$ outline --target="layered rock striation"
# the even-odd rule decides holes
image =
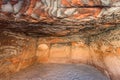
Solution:
[[[38,63],[82,63],[91,65],[97,68],[110,77],[111,80],[119,80],[120,72],[120,68],[119,70],[120,64],[120,58],[119,60],[120,54],[120,37],[119,39],[120,33],[120,1],[118,0],[1,0],[0,3],[0,59],[0,77],[2,77],[4,72],[4,74],[5,74],[13,72],[16,72],[33,64],[37,62]]]
[[[24,21],[30,20],[30,22],[36,21],[36,22],[40,21],[44,21],[49,22],[55,20],[63,19],[64,20],[73,20],[73,19],[77,20],[86,19],[84,18],[91,19],[95,19],[97,17],[101,17],[101,15],[108,15],[106,11],[110,12],[109,11],[109,8],[114,7],[115,7],[109,14],[114,12],[115,9],[116,11],[116,7],[118,12],[120,10],[118,9],[120,5],[118,4],[120,3],[119,0],[105,0],[107,1],[101,0],[4,0],[0,1],[1,16],[8,16],[5,18],[10,18],[10,17],[16,20],[26,20]]]

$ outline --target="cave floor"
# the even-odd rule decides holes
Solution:
[[[20,71],[21,72],[18,72],[10,76],[10,80],[109,80],[106,76],[99,71],[93,67],[87,65],[81,64],[34,64],[36,65],[30,66],[30,67]]]

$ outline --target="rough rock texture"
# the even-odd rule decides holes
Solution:
[[[39,21],[46,20],[48,22],[49,20],[49,22],[53,20],[64,19],[64,20],[68,19],[71,20],[75,19],[75,20],[87,18],[85,19],[92,19],[99,16],[103,15],[106,10],[104,10],[105,8],[114,7],[119,7],[119,0],[88,0],[1,0],[0,3],[1,3],[0,6],[2,14],[0,15],[8,15],[9,13],[9,17],[5,17],[9,19],[11,14],[11,18],[17,19],[21,18],[21,19],[33,21],[34,18],[37,22]],[[6,13],[8,14],[5,14]]]
[[[51,0],[53,1],[45,0],[3,0],[4,1],[0,1],[1,3],[1,10],[0,15],[1,13],[0,22],[0,28],[3,29],[7,29],[11,30],[15,32],[21,32],[27,34],[25,35],[40,36],[62,36],[75,34],[79,34],[84,36],[83,33],[83,32],[89,34],[97,34],[102,31],[103,33],[103,31],[112,27],[116,27],[117,26],[115,25],[120,23],[120,1],[118,0],[105,0],[107,1],[101,0],[85,0],[87,1],[81,0]],[[11,7],[12,12],[9,11],[8,7]],[[19,7],[20,8],[19,10],[15,5]],[[17,8],[17,13],[15,13],[16,8]],[[62,18],[58,16],[63,16]],[[36,19],[37,16],[38,19]],[[66,16],[68,17],[63,17]],[[14,9],[15,7],[15,11]]]
[[[32,38],[24,36],[24,35],[13,33],[9,31],[1,31],[0,34],[0,77],[4,77],[2,76],[6,77],[9,76],[9,73],[16,72],[20,70],[21,69],[25,68],[30,65],[31,65],[35,62],[36,58],[36,54],[35,56],[36,50],[36,40]]]
[[[38,43],[37,42],[38,46],[37,53],[38,59],[37,61],[41,63],[83,63],[87,64],[92,65],[99,69],[111,77],[112,80],[119,80],[120,70],[119,72],[120,62],[120,56],[119,52],[120,44],[120,25],[119,25],[114,28],[110,30],[99,34],[86,37],[82,37],[79,35],[75,35],[63,37],[49,37],[39,38]],[[42,49],[41,47],[42,45]]]
[[[119,78],[120,74],[120,68],[119,70],[120,64],[120,58],[119,60],[120,54],[120,38],[119,40],[120,32],[120,1],[118,0],[1,0],[0,3],[0,9],[1,7],[0,16],[0,72],[0,77],[1,77],[3,73],[14,72],[19,71],[19,70],[28,66],[35,62],[42,63],[82,63],[92,65],[108,75],[112,80],[120,80]]]
[[[120,71],[119,70],[120,64],[119,66],[120,61],[119,56],[120,49],[119,51],[120,45],[120,38],[119,40],[120,32],[120,28],[118,24],[116,27],[99,34],[95,35],[85,36],[84,37],[80,35],[75,35],[60,37],[40,37],[38,38],[27,36],[21,33],[22,34],[20,34],[5,30],[6,31],[1,31],[0,38],[1,39],[0,42],[0,60],[1,64],[0,68],[1,72],[0,76],[2,77],[4,72],[4,75],[8,76],[10,72],[16,72],[33,64],[34,63],[78,63],[82,63],[91,65],[95,67],[100,70],[107,75],[113,80],[119,80]]]

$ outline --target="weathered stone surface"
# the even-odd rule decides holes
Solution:
[[[58,41],[57,41],[56,37],[51,37],[53,38],[48,37],[40,38],[39,41],[41,43],[56,45],[57,46],[51,47],[53,48],[49,47],[49,49],[50,51],[52,50],[51,49],[56,51],[57,52],[52,51],[53,52],[47,52],[47,58],[46,56],[47,61],[46,60],[40,61],[37,62],[43,63],[48,62],[46,63],[82,63],[89,64],[94,66],[100,70],[104,73],[108,75],[113,80],[119,80],[120,71],[119,70],[120,65],[119,64],[120,58],[119,60],[120,54],[119,56],[120,50],[119,52],[120,44],[119,46],[120,42],[119,43],[120,28],[118,27],[115,28],[115,29],[108,31],[105,32],[97,35],[94,35],[86,37],[81,37],[78,35],[74,36],[58,37]],[[67,43],[70,49],[65,51],[63,50]],[[42,57],[38,57],[38,59],[43,58],[45,57],[40,56]],[[68,54],[68,57],[65,56],[65,54]],[[62,45],[62,47],[59,47],[59,45]],[[56,50],[57,47],[57,51]],[[62,57],[61,55],[62,53]],[[40,52],[39,53],[40,55]]]
[[[35,61],[36,53],[35,55],[36,49],[36,43],[35,45],[36,41],[35,43],[36,40],[34,39],[21,34],[17,34],[9,31],[1,31],[0,36],[0,77],[3,76],[5,76],[5,74],[9,74],[10,73],[19,71],[21,69],[25,68],[30,65],[32,65]]]
[[[49,44],[45,44],[47,43],[43,44],[43,41],[41,45],[40,41],[41,42],[40,38],[38,42],[37,41],[38,47],[36,50],[37,50],[36,53],[37,58],[37,62],[42,62],[46,63],[49,62],[49,58],[50,48]],[[44,47],[44,48],[43,49],[43,47]]]
[[[120,1],[118,0],[106,0],[108,1],[100,0],[90,0],[86,1],[82,0],[69,0],[71,1],[63,0],[51,0],[53,1],[45,0],[40,1],[38,0],[18,0],[14,1],[5,0],[1,1],[0,0],[1,9],[3,6],[3,8],[0,13],[1,14],[0,23],[0,28],[7,29],[17,32],[21,32],[27,34],[27,35],[40,36],[62,36],[76,34],[84,35],[85,33],[90,34],[99,34],[99,32],[101,32],[112,27],[115,27],[117,23],[118,25],[120,22],[120,9],[119,5]],[[12,12],[8,11],[11,9],[7,9],[8,6],[12,6],[11,8]],[[17,7],[18,5],[20,9],[17,9],[20,11],[16,11],[16,9],[15,4]],[[84,33],[84,34],[81,33],[85,32]],[[36,23],[33,22],[35,21]],[[15,11],[14,9],[15,7]],[[4,18],[3,16],[4,14]]]
[[[50,62],[56,62],[57,64],[58,61],[62,62],[66,62],[64,63],[69,62],[66,60],[69,60],[70,54],[70,46],[67,44],[53,44],[52,46],[51,44],[50,55]]]
[[[119,80],[120,72],[119,68],[120,58],[119,60],[120,52],[120,38],[119,40],[120,32],[120,1],[118,0],[1,0],[0,3],[0,10],[1,8],[0,15],[0,58],[0,78],[2,75],[2,73],[15,72],[32,64],[37,62],[44,63],[83,63],[92,65],[99,69],[103,72],[107,74],[113,80]]]
[[[105,73],[109,76],[110,76],[112,80],[119,80],[120,71],[119,70],[120,65],[119,64],[120,60],[119,59],[120,47],[119,42],[120,38],[119,40],[120,29],[118,24],[116,27],[116,28],[111,29],[97,35],[87,36],[84,37],[79,35],[75,35],[62,37],[41,37],[38,39],[31,37],[31,38],[22,34],[15,33],[5,30],[7,31],[1,31],[0,38],[1,38],[0,43],[1,57],[0,61],[1,69],[1,73],[15,72],[28,66],[36,62],[36,61],[40,63],[83,63],[92,65],[99,69]],[[4,47],[4,46],[8,46],[8,47]],[[17,52],[15,51],[13,50],[17,50]],[[14,47],[9,47],[11,46],[13,46]]]
[[[2,0],[1,2],[0,0],[1,5],[0,3],[1,13],[4,13],[0,15],[5,15],[12,14],[11,17],[12,18],[17,18],[17,19],[21,18],[21,19],[33,21],[35,19],[37,21],[45,20],[50,21],[55,20],[60,18],[62,19],[66,19],[64,18],[72,20],[73,19],[82,19],[86,18],[91,19],[97,17],[101,13],[102,9],[109,7],[114,6],[114,2],[116,4],[116,3],[118,4],[119,2],[119,0],[105,0],[107,1],[101,0],[71,0],[41,0],[18,0],[14,1],[10,0],[11,1],[7,0]],[[120,6],[118,5],[116,5],[116,6]],[[8,14],[5,14],[6,13]],[[90,18],[91,17],[93,18]]]
[[[88,55],[90,55],[89,51],[89,47],[85,44],[82,42],[74,42],[72,43],[71,54],[71,61],[76,63],[80,62],[78,63],[89,63],[90,56]]]
[[[47,44],[40,44],[38,47],[39,50],[47,50],[49,48]]]

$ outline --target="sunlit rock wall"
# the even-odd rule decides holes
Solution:
[[[6,75],[7,78],[9,75],[9,73],[11,73],[19,71],[19,70],[27,67],[33,64],[34,62],[35,64],[36,56],[35,58],[36,46],[35,42],[36,40],[34,39],[29,37],[25,37],[27,36],[21,34],[15,33],[8,31],[0,31],[0,77],[2,77]]]

